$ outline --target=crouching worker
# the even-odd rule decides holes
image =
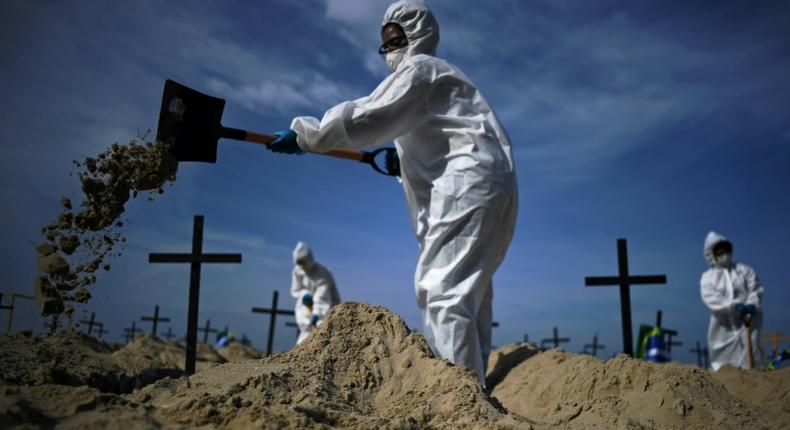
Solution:
[[[763,318],[762,307],[763,287],[753,269],[746,265],[732,259],[733,248],[732,243],[725,237],[715,232],[711,231],[706,238],[704,248],[704,255],[710,267],[700,278],[702,300],[711,312],[708,334],[708,345],[711,356],[711,366],[714,371],[727,364],[742,368],[748,368],[747,331],[746,326],[748,322],[751,329],[751,346],[757,346]]]
[[[328,269],[315,261],[309,246],[303,242],[298,242],[293,252],[294,267],[292,279],[291,294],[296,300],[295,311],[295,318],[300,331],[297,344],[306,339],[314,328],[320,324],[331,307],[340,303],[340,298],[332,275]]]

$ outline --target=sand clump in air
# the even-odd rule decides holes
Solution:
[[[96,271],[111,269],[108,260],[113,254],[115,244],[126,241],[121,232],[122,222],[120,218],[129,199],[137,196],[138,192],[147,191],[150,198],[164,191],[165,184],[175,181],[178,163],[169,151],[169,145],[159,142],[141,142],[133,140],[126,145],[114,144],[96,157],[88,157],[81,163],[74,161],[83,195],[77,206],[69,198],[63,197],[61,201],[62,211],[54,221],[42,228],[44,239],[36,248],[39,273],[35,280],[34,289],[37,305],[42,315],[59,315],[65,312],[69,317],[74,310],[66,302],[86,303],[92,297],[87,287],[96,282]]]
[[[633,359],[622,354],[605,362],[590,356],[570,354],[558,348],[537,355],[519,364],[494,388],[493,394],[508,410],[545,425],[567,428],[637,429],[646,428],[678,429],[741,428],[767,428],[778,423],[774,415],[761,414],[734,396],[706,370],[693,366],[676,363],[657,364]]]

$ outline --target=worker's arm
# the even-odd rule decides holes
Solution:
[[[746,304],[753,305],[759,310],[761,309],[763,287],[758,277],[752,268],[744,265],[744,281],[745,279],[747,293]]]
[[[358,150],[388,142],[419,127],[429,119],[430,111],[426,101],[431,85],[430,79],[412,63],[407,63],[389,76],[368,96],[356,100],[343,102],[327,111],[321,121],[311,117],[297,117],[292,121],[291,128],[296,132],[299,146],[305,151],[322,152],[339,149]]]
[[[732,312],[733,302],[726,288],[717,287],[717,283],[714,277],[714,272],[708,271],[701,276],[700,285],[701,297],[706,306],[715,314],[720,314]]]
[[[303,285],[300,274],[299,275],[298,270],[295,266],[292,272],[292,277],[291,294],[293,298],[297,299],[297,300],[301,298],[303,287]]]

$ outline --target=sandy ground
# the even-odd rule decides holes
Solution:
[[[123,395],[118,381],[153,370],[179,372],[183,362],[183,345],[143,336],[117,351],[97,340],[81,335],[59,335],[41,338],[17,334],[0,338],[0,428],[181,428],[296,428],[479,429],[616,429],[789,428],[788,394],[790,372],[784,370],[768,373],[727,368],[717,373],[678,363],[659,365],[619,356],[607,362],[558,350],[540,352],[530,345],[509,345],[491,353],[488,378],[489,396],[469,372],[434,357],[421,335],[411,332],[401,319],[385,308],[349,302],[332,309],[327,319],[310,338],[289,352],[259,359],[260,351],[237,345],[217,351],[205,344],[197,374],[188,377],[152,373],[155,382],[135,380],[140,387]]]

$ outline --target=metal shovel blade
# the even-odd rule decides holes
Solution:
[[[224,108],[225,100],[206,95],[169,79],[165,83],[157,131],[157,140],[173,145],[171,151],[178,161],[194,161],[215,163],[217,155],[217,146],[222,126],[221,121]]]

